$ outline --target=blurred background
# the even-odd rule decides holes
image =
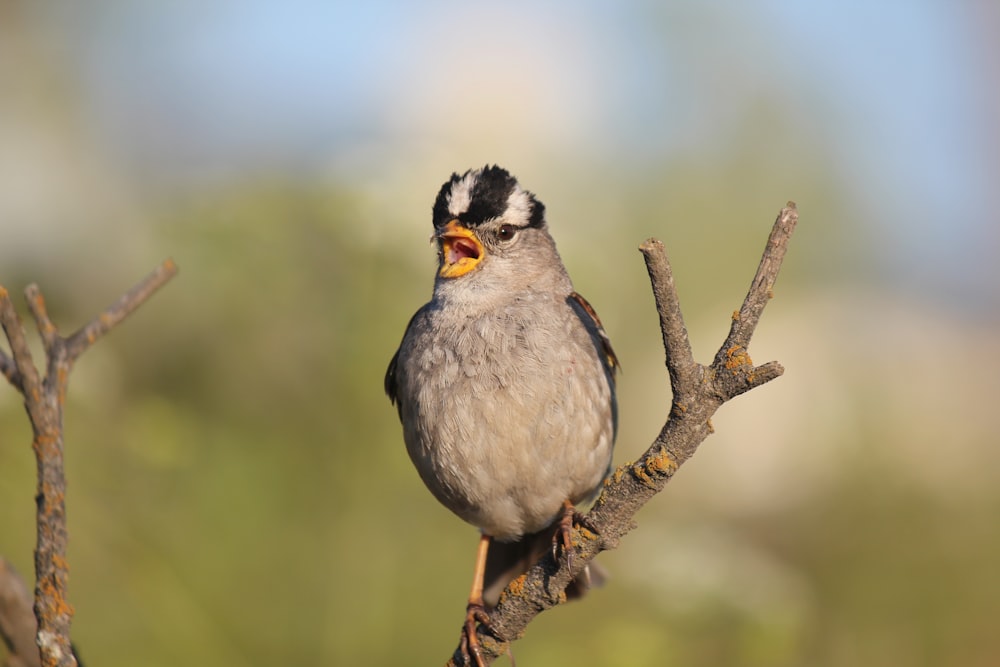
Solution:
[[[74,331],[168,255],[181,266],[178,278],[80,360],[71,379],[66,424],[73,636],[86,663],[100,665],[442,664],[457,643],[477,533],[436,504],[411,467],[381,380],[409,317],[430,295],[435,258],[428,242],[432,199],[451,172],[498,162],[539,195],[576,286],[599,310],[623,363],[618,464],[638,458],[658,432],[670,403],[657,320],[638,244],[651,235],[663,239],[671,256],[696,355],[709,362],[745,292],[774,217],[789,198],[798,202],[802,221],[751,351],[754,361],[781,360],[786,376],[721,408],[712,438],[638,517],[639,528],[603,559],[613,579],[585,601],[543,614],[513,648],[524,665],[1000,665],[999,429],[992,415],[1000,386],[993,359],[1000,320],[1000,10],[994,2],[667,2],[347,3],[204,0],[157,3],[0,0],[0,282],[18,297],[28,282],[38,282],[63,333]],[[26,575],[32,574],[34,469],[29,427],[16,391],[0,387],[0,551]]]

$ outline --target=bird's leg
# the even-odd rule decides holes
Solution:
[[[478,546],[475,564],[473,580],[466,611],[466,617],[462,632],[461,649],[467,665],[474,659],[477,667],[484,667],[481,655],[481,650],[476,631],[478,623],[485,627],[488,631],[500,640],[500,636],[490,624],[490,619],[483,598],[484,579],[488,549],[492,538],[486,534],[482,534]]]
[[[571,501],[568,499],[563,502],[563,508],[559,523],[558,529],[553,536],[553,558],[558,558],[558,548],[561,544],[567,559],[567,568],[571,568],[573,555],[572,544],[572,531],[575,525],[584,527],[596,534],[600,533],[590,520],[583,514],[579,512]]]

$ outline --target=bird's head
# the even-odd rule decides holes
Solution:
[[[438,244],[439,258],[438,276],[443,279],[456,279],[470,274],[491,263],[526,268],[540,263],[524,260],[545,251],[544,264],[554,261],[561,266],[546,228],[543,204],[529,191],[523,189],[509,172],[497,166],[487,166],[460,174],[455,173],[442,187],[433,206],[434,239]]]

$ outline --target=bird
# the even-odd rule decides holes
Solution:
[[[549,230],[542,202],[503,167],[488,165],[452,175],[441,187],[432,207],[433,241],[437,249],[437,267],[431,299],[414,313],[386,372],[384,388],[401,421],[406,451],[425,485],[440,503],[480,531],[461,644],[464,655],[482,665],[476,629],[481,624],[495,634],[488,617],[505,585],[528,569],[551,546],[554,554],[560,543],[570,559],[570,533],[575,523],[590,527],[575,506],[593,500],[610,471],[618,419],[616,376],[620,366],[600,319],[587,301],[575,291]],[[590,588],[590,570],[584,570],[567,592],[573,597]]]

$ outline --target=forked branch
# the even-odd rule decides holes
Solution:
[[[62,337],[49,317],[41,291],[35,284],[25,290],[27,302],[43,343],[46,358],[45,375],[41,376],[33,360],[22,323],[6,289],[0,286],[0,320],[10,346],[10,355],[0,349],[0,370],[7,379],[24,397],[24,404],[33,428],[33,447],[36,457],[38,482],[37,495],[34,610],[37,621],[36,641],[43,667],[71,667],[77,664],[70,643],[70,629],[73,613],[66,596],[68,573],[66,555],[67,535],[65,511],[66,486],[63,457],[63,410],[69,375],[77,358],[109,330],[137,308],[177,273],[177,268],[172,260],[168,259],[116,302],[71,336]]]
[[[547,555],[507,587],[489,618],[500,639],[481,627],[478,631],[484,662],[490,662],[507,651],[510,642],[521,637],[529,623],[540,613],[565,601],[565,588],[599,552],[617,547],[621,538],[634,528],[634,514],[667,484],[679,467],[692,456],[702,441],[712,432],[710,419],[723,403],[782,375],[783,367],[775,361],[755,367],[746,350],[766,304],[773,295],[773,287],[798,217],[796,205],[791,201],[778,214],[758,268],[741,308],[733,313],[731,330],[710,366],[694,361],[667,254],[662,243],[652,238],[641,245],[658,310],[673,398],[671,409],[661,432],[638,462],[622,465],[605,481],[604,489],[586,518],[598,533],[582,528],[574,532],[572,558]],[[464,659],[459,646],[448,664],[461,665]]]

